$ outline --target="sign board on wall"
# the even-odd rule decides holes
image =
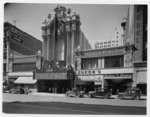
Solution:
[[[138,62],[142,61],[143,46],[143,8],[141,4],[141,6],[139,5],[135,5],[135,10],[134,8],[135,16],[135,25],[134,26],[135,30],[134,35],[135,33],[135,46],[137,49],[134,53],[134,62]]]
[[[79,80],[85,81],[89,81],[96,82],[103,81],[103,75],[86,75],[82,76],[77,76]]]
[[[104,79],[131,79],[132,77],[132,75],[130,74],[110,74],[112,75],[106,74],[108,75],[104,75]]]
[[[75,72],[77,73],[75,74],[80,75],[90,75],[101,74],[101,70],[79,70]]]
[[[23,43],[23,33],[17,29],[13,27],[11,29],[11,38],[17,41],[18,42]]]
[[[87,57],[85,58],[90,57],[95,57],[108,56],[120,55],[124,55],[124,49],[122,46],[122,48],[108,49],[110,50],[106,49],[108,50],[102,50],[92,51],[84,52],[82,56],[83,57]]]

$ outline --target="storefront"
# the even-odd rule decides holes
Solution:
[[[139,63],[134,63],[135,71],[135,75],[136,79],[135,77],[136,81],[135,79],[136,85],[137,87],[141,89],[139,90],[141,90],[143,94],[148,94],[146,93],[147,91],[147,62],[137,62]]]
[[[104,88],[104,83],[103,76],[104,75],[100,74],[100,70],[78,70],[76,73],[77,76],[76,85],[79,89],[84,90],[85,90],[85,92],[91,91],[94,90],[99,87]]]
[[[12,88],[13,88],[20,85],[21,86],[25,88],[25,87],[30,89],[32,92],[36,92],[36,88],[38,88],[36,86],[37,80],[33,79],[33,72],[12,72],[8,74],[8,79],[9,87]]]
[[[127,88],[132,86],[132,82],[133,82],[132,78],[133,74],[133,68],[121,68],[119,69],[105,69],[89,70],[79,70],[76,72],[77,76],[77,81],[76,83],[77,87],[81,87],[83,90],[83,87],[88,89],[85,90],[87,91],[92,90],[96,90],[94,89],[100,87],[103,88],[112,89],[112,93],[116,94],[118,90],[119,91],[125,91]]]

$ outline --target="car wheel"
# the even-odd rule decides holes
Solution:
[[[118,99],[122,99],[124,97],[122,95],[118,95]]]
[[[79,94],[76,96],[79,98],[82,96]]]
[[[135,95],[134,100],[139,100],[140,98],[140,96],[136,96]]]
[[[88,97],[93,98],[93,95],[91,94],[88,95],[90,96]]]
[[[106,95],[105,94],[104,99],[108,99],[108,97],[110,96]]]
[[[66,97],[68,97],[68,93],[66,93]]]

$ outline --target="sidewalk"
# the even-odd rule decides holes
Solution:
[[[45,93],[38,93],[22,94],[12,94],[6,93],[4,94],[3,95],[3,102],[17,102],[15,101],[20,102],[58,102],[71,103],[86,104],[99,105],[103,105],[120,106],[125,106],[142,107],[146,107],[147,105],[147,100],[142,100],[144,99],[138,100],[124,100],[116,99],[116,96],[115,95],[111,96],[115,98],[109,99],[92,98],[88,98],[88,96],[87,96],[84,98],[78,98],[72,97],[74,98],[68,97],[66,97],[65,94],[61,94]]]
[[[38,92],[34,93],[36,92],[34,92],[29,94],[29,95],[33,95],[46,96],[57,96],[62,97],[60,96],[64,97],[66,95],[64,94],[48,93]],[[146,100],[147,98],[147,96],[141,96],[142,101],[143,100]],[[117,95],[112,95],[111,98],[117,99]],[[88,97],[87,95],[86,97]]]
[[[37,92],[32,92],[34,93],[29,93],[29,95],[33,95],[46,96],[59,96],[62,97],[60,96],[65,97],[65,94],[59,94],[53,93],[49,93]]]

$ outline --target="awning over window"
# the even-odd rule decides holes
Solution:
[[[137,84],[146,84],[147,82],[147,72],[145,71],[139,71],[141,72],[137,72]]]
[[[31,77],[18,77],[17,80],[16,79],[14,83],[17,84],[34,84],[38,81],[36,80]]]

